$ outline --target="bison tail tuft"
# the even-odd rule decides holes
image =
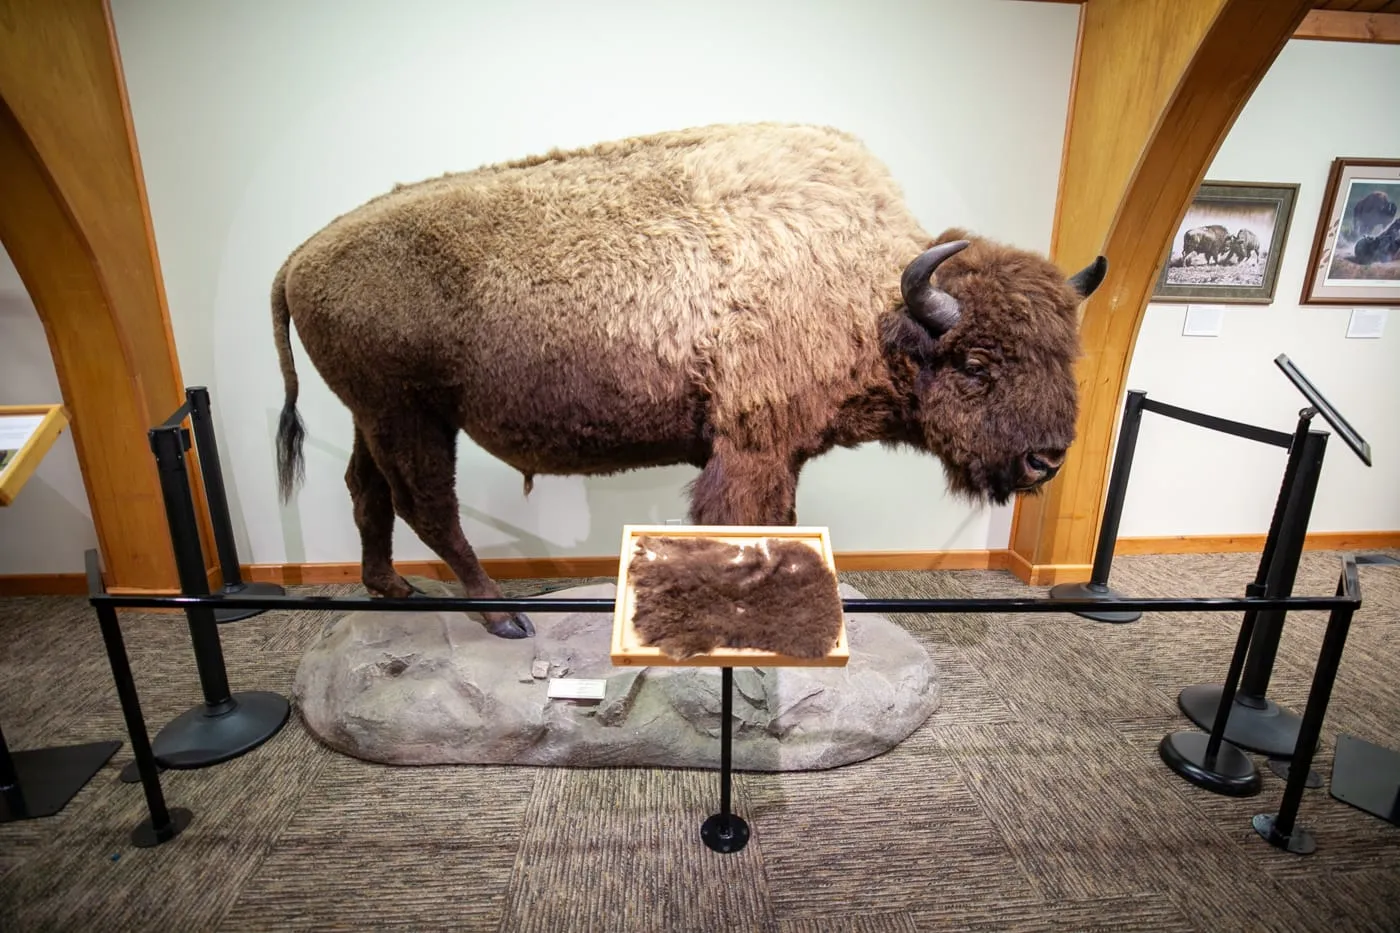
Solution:
[[[286,264],[278,272],[274,280],[271,297],[275,340],[284,382],[284,404],[280,415],[277,433],[277,464],[280,496],[283,503],[289,500],[295,487],[304,477],[304,461],[302,447],[305,434],[304,426],[296,407],[299,386],[290,340],[290,311],[285,292]]]

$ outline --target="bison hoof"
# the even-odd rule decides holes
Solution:
[[[486,622],[486,628],[491,634],[503,638],[524,638],[533,636],[535,632],[534,626],[527,616],[519,613],[515,613],[508,617]]]

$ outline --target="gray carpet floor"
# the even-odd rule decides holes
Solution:
[[[393,768],[352,760],[318,745],[295,719],[266,746],[215,768],[164,773],[168,802],[194,811],[194,824],[173,842],[149,850],[131,846],[129,834],[146,812],[141,789],[117,776],[132,756],[95,617],[83,598],[0,599],[0,719],[12,750],[120,737],[122,749],[58,816],[0,825],[0,931],[467,930],[516,931],[967,931],[1154,930],[1181,931],[1400,930],[1400,829],[1311,789],[1300,814],[1320,845],[1309,858],[1279,852],[1252,832],[1250,817],[1277,809],[1284,783],[1265,768],[1263,794],[1244,800],[1208,794],[1171,774],[1156,755],[1162,736],[1191,726],[1175,705],[1180,687],[1222,679],[1240,619],[1234,614],[1154,614],[1127,626],[1100,625],[1067,615],[955,615],[895,617],[927,648],[937,665],[943,701],[932,717],[902,744],[879,758],[823,772],[736,774],[734,807],[752,826],[753,840],[740,854],[713,854],[697,838],[698,825],[718,805],[716,772],[642,769],[592,770],[476,766]],[[1400,567],[1366,567],[1360,572],[1365,603],[1354,624],[1327,717],[1316,769],[1328,779],[1339,732],[1400,750]],[[124,613],[122,625],[151,734],[200,696],[183,616]],[[233,688],[288,693],[302,651],[329,620],[328,614],[276,612],[220,628]],[[1255,571],[1255,554],[1118,558],[1112,583],[1134,596],[1239,595]],[[1002,572],[846,573],[842,578],[869,596],[990,596],[1035,593]],[[1286,707],[1302,711],[1325,619],[1319,612],[1290,615],[1269,692]],[[1330,596],[1337,580],[1338,554],[1306,554],[1295,593]],[[563,581],[511,581],[510,592],[528,592]],[[295,587],[293,592],[351,593],[358,587]]]

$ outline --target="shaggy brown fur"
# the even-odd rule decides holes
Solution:
[[[701,538],[640,536],[627,570],[635,593],[633,624],[643,645],[654,646],[672,658],[683,659],[722,647],[758,649],[801,658],[819,658],[829,653],[839,637],[843,611],[835,577],[814,549],[798,541],[766,539],[742,546]]]
[[[546,155],[401,186],[336,219],[293,252],[272,283],[273,321],[287,394],[278,441],[282,494],[288,497],[301,470],[301,426],[288,322],[328,386],[352,411],[356,438],[346,477],[361,534],[364,583],[374,592],[403,596],[410,588],[391,565],[392,518],[396,513],[453,568],[471,596],[497,595],[460,530],[454,483],[458,431],[530,479],[536,474],[598,474],[683,462],[703,469],[691,488],[691,520],[699,524],[793,524],[798,475],[805,462],[831,448],[875,442],[908,445],[937,454],[955,491],[1000,502],[1053,476],[1075,435],[1076,306],[1103,276],[1102,261],[1071,279],[1040,256],[978,238],[936,269],[936,286],[962,306],[951,330],[905,305],[900,274],[934,242],[912,217],[884,166],[850,135],[822,127],[759,124],[683,130]],[[493,632],[519,635],[529,623],[488,615]]]

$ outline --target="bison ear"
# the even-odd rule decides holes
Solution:
[[[1081,297],[1086,299],[1096,291],[1106,276],[1108,263],[1105,257],[1100,255],[1088,266],[1070,278],[1069,283]]]

